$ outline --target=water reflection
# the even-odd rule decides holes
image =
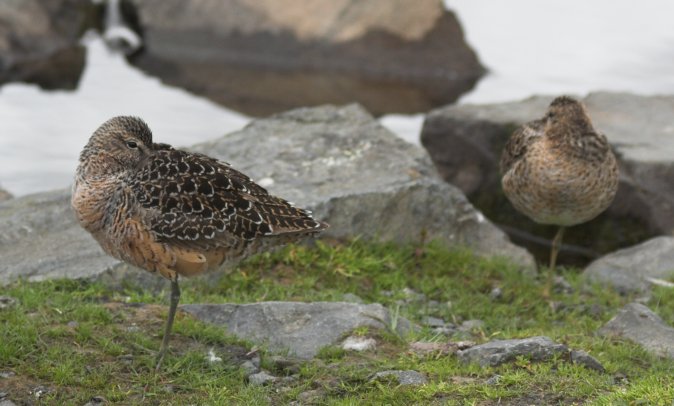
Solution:
[[[248,118],[183,90],[164,86],[157,80],[129,66],[122,55],[109,51],[99,36],[87,35],[83,41],[87,48],[87,64],[78,88],[75,92],[63,91],[44,92],[36,86],[17,83],[0,86],[0,185],[16,195],[69,186],[77,163],[77,155],[92,132],[103,122],[114,115],[136,115],[145,119],[160,140],[176,145],[185,146],[211,139],[240,128],[248,122]]]

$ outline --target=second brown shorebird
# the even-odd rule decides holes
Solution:
[[[182,151],[165,144],[153,143],[151,131],[143,121],[134,117],[115,117],[106,122],[95,131],[81,153],[73,189],[72,204],[79,223],[90,232],[106,252],[116,258],[171,280],[170,308],[156,366],[158,371],[165,356],[180,295],[178,277],[189,277],[236,262],[249,255],[317,233],[327,228],[327,224],[313,219],[308,211],[295,207],[284,199],[272,195],[245,175],[225,163],[201,154]]]
[[[575,99],[561,95],[553,100],[543,118],[529,122],[516,129],[506,144],[501,157],[500,166],[504,193],[516,209],[539,223],[560,226],[552,243],[548,276],[544,292],[545,297],[549,295],[557,257],[565,228],[586,222],[596,217],[610,205],[617,191],[619,174],[616,159],[605,136],[596,131],[583,105]]]

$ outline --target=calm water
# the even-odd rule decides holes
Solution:
[[[582,95],[595,90],[628,91],[641,94],[674,94],[674,31],[671,27],[674,3],[660,1],[640,2],[637,8],[633,2],[598,0],[592,2],[549,0],[543,3],[532,0],[511,0],[507,2],[480,0],[445,0],[445,4],[458,13],[468,40],[490,72],[473,91],[462,98],[462,103],[480,103],[518,99],[537,94],[568,93]],[[104,121],[114,115],[129,114],[141,116],[149,123],[158,139],[181,147],[217,137],[243,127],[249,118],[179,89],[168,87],[128,65],[122,56],[109,52],[99,38],[91,36],[83,40],[88,46],[87,67],[76,92],[45,92],[33,85],[11,84],[0,87],[0,185],[16,195],[69,186],[77,161],[77,155],[93,130]],[[382,117],[382,122],[405,139],[417,143],[423,115]]]

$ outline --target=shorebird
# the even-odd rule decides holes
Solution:
[[[596,131],[583,105],[575,99],[561,95],[553,100],[543,118],[526,123],[514,131],[504,148],[500,163],[504,193],[516,209],[538,223],[560,226],[552,242],[547,282],[544,291],[545,297],[549,295],[554,270],[565,228],[589,221],[605,210],[613,200],[618,187],[618,165],[605,136]]]
[[[236,262],[251,254],[313,235],[327,228],[327,224],[313,219],[309,211],[295,207],[284,199],[272,195],[245,175],[225,163],[201,154],[183,151],[166,144],[153,143],[151,130],[140,118],[120,116],[110,119],[95,131],[81,153],[73,187],[72,204],[80,225],[94,237],[106,253],[125,262],[167,278],[171,283],[170,307],[156,365],[159,370],[167,350],[173,322],[180,296],[178,277],[189,277]]]

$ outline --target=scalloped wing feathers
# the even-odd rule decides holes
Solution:
[[[309,212],[295,207],[283,199],[271,195],[245,175],[224,163],[203,155],[168,148],[164,144],[158,146],[142,168],[135,173],[129,184],[144,211],[143,215],[157,240],[179,246],[204,249],[213,247],[234,246],[242,240],[249,242],[259,238],[273,237],[289,234],[311,234],[323,230],[327,225],[312,218]]]

